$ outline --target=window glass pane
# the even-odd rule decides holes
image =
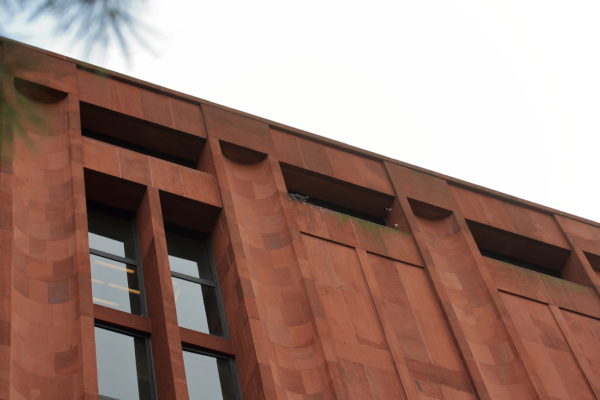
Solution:
[[[223,335],[215,288],[188,281],[176,277],[172,277],[173,286],[176,304],[176,309],[179,326],[214,335]]]
[[[180,258],[169,254],[169,264],[172,271],[198,278],[200,277],[199,270],[197,262]]]
[[[148,363],[148,352],[145,339],[131,336],[96,327],[95,332],[99,391],[101,398],[127,400],[144,400],[153,398],[150,370]]]
[[[170,267],[172,271],[203,279],[213,280],[213,278],[207,251],[206,241],[200,236],[193,235],[189,236],[178,233],[167,229],[166,234],[168,248]]]
[[[137,314],[142,314],[140,287],[138,277],[138,271],[136,267],[92,254],[90,254],[90,259],[92,279],[93,299],[94,303],[126,312]]]
[[[183,352],[189,398],[191,400],[232,400],[236,399],[230,365],[231,361],[226,359],[219,359],[209,356],[187,351]]]
[[[91,208],[88,210],[89,248],[102,251],[115,255],[135,259],[135,251],[132,219],[97,210]]]

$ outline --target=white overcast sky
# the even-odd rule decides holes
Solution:
[[[148,37],[154,51],[131,47],[132,60],[128,65],[116,50],[86,60],[122,73],[343,142],[596,221],[600,221],[599,147],[600,143],[600,3],[596,0],[446,0],[346,1],[227,0],[211,1],[153,0],[140,9],[139,18],[155,31]],[[17,21],[3,28],[12,38],[83,60],[86,56],[68,41],[52,35],[48,22],[24,23]]]

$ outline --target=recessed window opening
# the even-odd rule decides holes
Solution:
[[[168,251],[168,255],[179,326],[209,334],[223,336],[224,332],[222,318],[222,310],[219,298],[219,292],[209,246],[208,239],[199,233],[187,230],[168,224],[165,229]]]
[[[181,165],[192,168],[196,168],[205,142],[203,138],[136,118],[86,103],[80,103],[82,134],[87,137]]]
[[[121,311],[141,315],[145,314],[145,304],[140,259],[138,248],[135,215],[145,191],[145,186],[86,169],[84,174],[87,202],[88,230],[89,251],[92,283],[93,303]]]
[[[385,225],[389,216],[394,198],[389,195],[366,188],[358,186],[329,177],[284,164],[281,164],[284,179],[290,198],[331,210],[378,224]]]
[[[483,256],[514,265],[523,268],[549,275],[557,277],[561,277],[561,271],[551,269],[547,268],[534,264],[508,256],[484,249],[480,249],[480,251]]]
[[[165,228],[169,264],[176,306],[177,319],[180,327],[208,334],[220,336],[227,336],[227,332],[217,273],[210,248],[209,235],[213,228],[219,213],[220,209],[209,205],[161,191],[160,198]]]
[[[385,225],[385,219],[383,218],[370,215],[356,211],[322,200],[312,197],[308,195],[298,193],[288,192],[290,198],[297,200],[323,208],[328,209],[334,211],[381,225]]]
[[[561,277],[564,268],[570,255],[570,251],[556,246],[486,225],[472,221],[467,221],[469,228],[480,251],[483,256],[497,260],[537,272],[556,277]]]
[[[96,352],[99,393],[99,399],[106,400],[126,399],[131,400],[151,400],[156,398],[155,394],[152,364],[148,338],[116,328],[98,325],[95,328]]]
[[[191,168],[195,168],[196,164],[192,161],[170,155],[166,153],[123,140],[88,129],[82,129],[82,134],[87,137],[117,146],[167,161],[185,166]]]
[[[166,192],[160,191],[160,198],[164,221],[169,225],[180,227],[193,232],[199,232],[205,234],[209,234],[212,230],[220,213],[221,208],[202,203]]]
[[[126,312],[140,315],[144,313],[142,287],[140,275],[140,267],[136,241],[133,215],[129,213],[90,201],[88,205],[88,234],[92,283],[93,303]]]
[[[584,254],[592,267],[595,271],[600,272],[600,255],[598,255],[584,251]]]
[[[235,400],[240,398],[235,371],[232,359],[216,356],[198,351],[194,349],[184,348],[183,353],[185,371],[189,397],[190,400],[202,400],[206,399],[217,400]]]

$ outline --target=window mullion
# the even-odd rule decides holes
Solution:
[[[213,281],[207,280],[200,278],[193,277],[188,275],[179,273],[174,271],[171,271],[171,275],[180,279],[181,279],[192,282],[211,287],[216,288],[216,283]]]
[[[109,259],[115,261],[138,267],[138,261],[133,259],[119,256],[99,250],[94,249],[90,247],[90,254],[91,254]]]

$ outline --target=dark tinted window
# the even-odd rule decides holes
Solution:
[[[233,400],[237,399],[233,376],[232,361],[224,358],[218,358],[202,354],[189,351],[184,351],[183,353],[189,397],[190,400]]]
[[[154,398],[152,377],[151,373],[148,340],[145,338],[117,332],[96,326],[95,330],[98,379],[100,399],[143,400]]]
[[[178,322],[181,327],[215,335],[223,335],[224,331],[220,309],[218,288],[215,280],[209,255],[207,240],[195,232],[182,231],[175,228],[166,228],[167,243]]]
[[[94,303],[126,312],[137,314],[143,314],[143,304],[138,263],[136,253],[133,216],[114,210],[90,204],[88,208],[88,217],[90,257],[93,297]]]
[[[109,253],[113,255],[135,259],[135,244],[132,219],[129,215],[108,209],[97,208],[97,206],[91,205],[88,211],[88,229],[89,247],[93,249]]]
[[[183,234],[181,231],[167,230],[166,233],[170,267],[172,271],[203,279],[213,280],[212,269],[210,263],[206,242],[202,236],[193,233]]]
[[[172,279],[176,305],[176,309],[179,325],[186,328],[215,335],[222,335],[223,331],[220,319],[216,292],[215,288],[184,279],[173,276]]]

